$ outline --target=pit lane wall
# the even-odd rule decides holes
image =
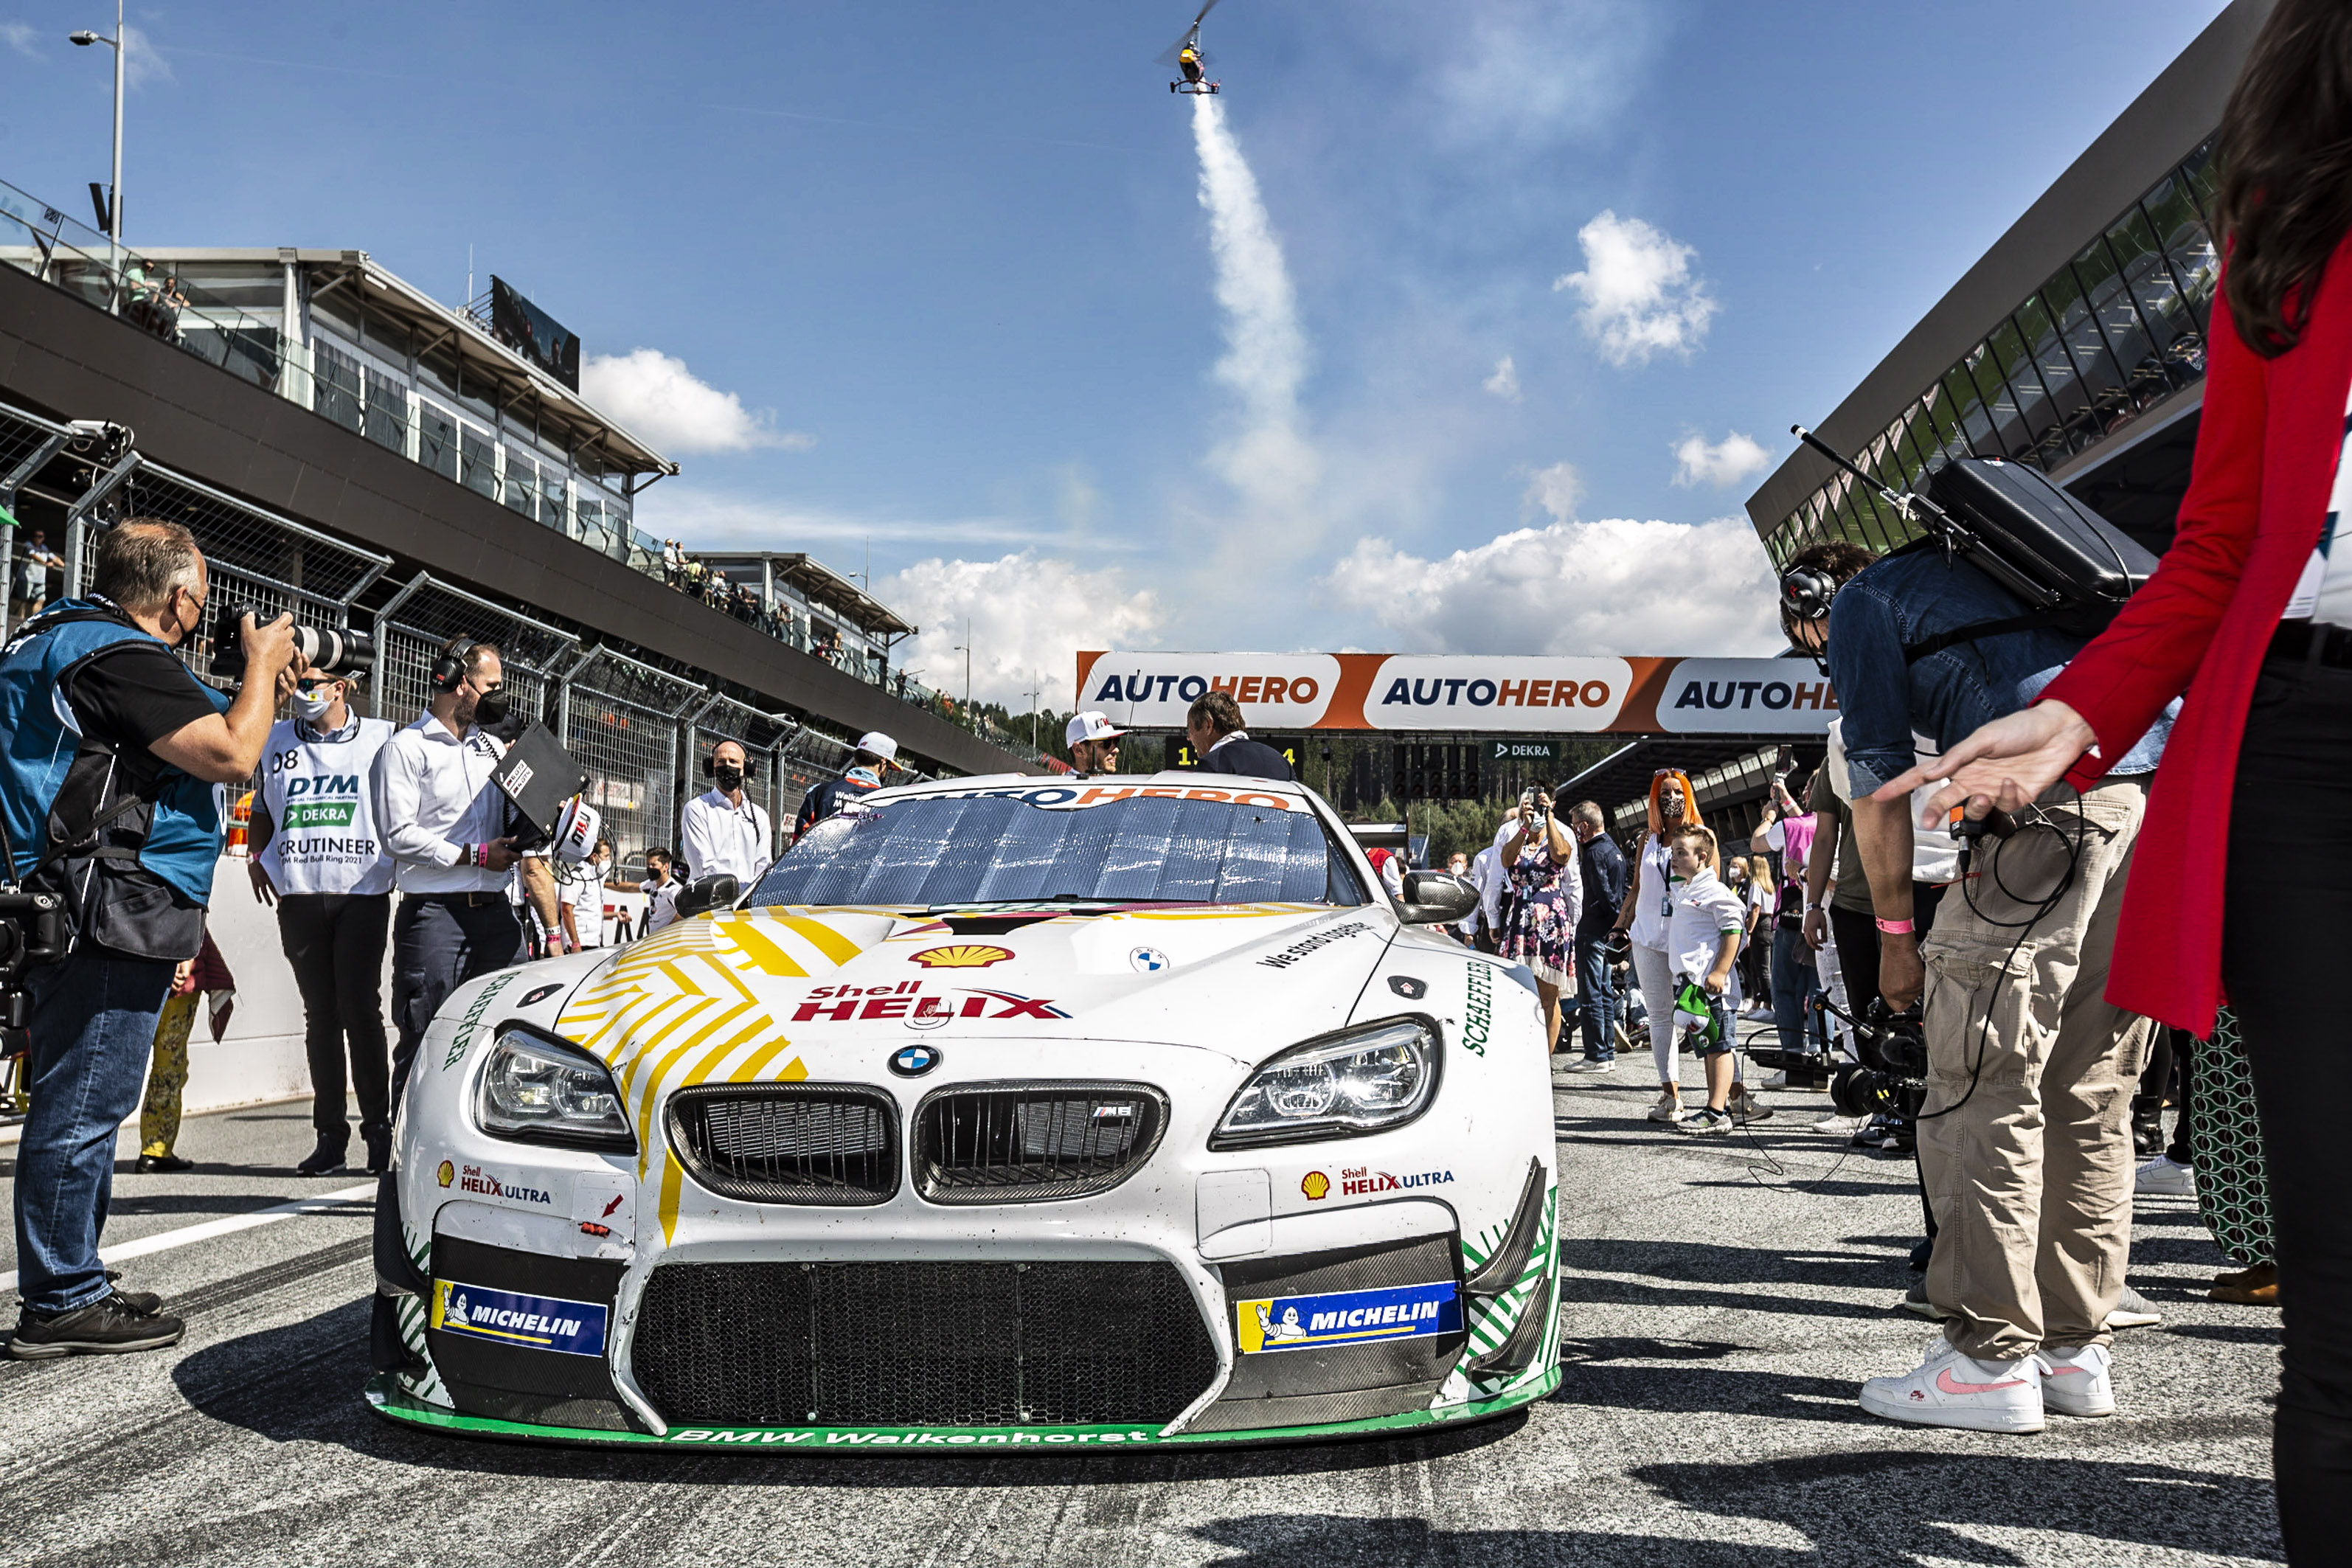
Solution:
[[[1213,689],[1233,692],[1249,726],[1272,731],[1436,731],[1515,733],[1823,735],[1838,707],[1831,683],[1813,663],[1799,658],[1080,651],[1076,664],[1079,707],[1100,710],[1121,727],[1182,729],[1190,702]]]

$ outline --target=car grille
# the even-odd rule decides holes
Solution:
[[[653,1405],[671,1424],[871,1426],[1165,1425],[1202,1394],[1217,1373],[1217,1356],[1185,1279],[1167,1262],[782,1262],[661,1265],[645,1288],[631,1352],[635,1378]]]
[[[719,1195],[755,1203],[849,1205],[884,1203],[898,1191],[900,1170],[898,1105],[887,1092],[856,1085],[718,1085],[682,1090],[670,1099],[665,1116],[672,1149],[698,1183]]]
[[[1116,1186],[1152,1152],[1166,1125],[1167,1102],[1158,1090],[1140,1084],[1107,1082],[1047,1082],[947,1089],[927,1096],[915,1110],[913,1134],[917,1191],[923,1199],[944,1205],[1051,1201],[1097,1194]]]

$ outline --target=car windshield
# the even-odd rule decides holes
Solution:
[[[1338,854],[1318,817],[1296,796],[1192,789],[1146,796],[1130,788],[1053,786],[977,790],[968,795],[913,796],[883,802],[821,823],[772,868],[752,891],[751,904],[874,904],[926,906],[1055,900],[1236,903],[1280,901],[1360,905],[1368,896]]]

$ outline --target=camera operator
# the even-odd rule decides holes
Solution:
[[[288,618],[242,625],[247,679],[234,700],[200,683],[170,650],[201,626],[210,587],[206,563],[187,529],[155,519],[129,519],[100,539],[91,591],[31,621],[0,657],[0,727],[7,759],[0,773],[0,802],[16,879],[65,897],[75,935],[68,955],[28,971],[31,1104],[17,1157],[14,1194],[22,1314],[8,1352],[19,1360],[160,1348],[179,1342],[184,1326],[150,1294],[116,1291],[97,1251],[109,1205],[117,1127],[138,1104],[161,1012],[179,963],[198,954],[215,868],[226,839],[218,786],[246,780],[261,761],[276,703],[300,670]]]
[[[461,985],[516,962],[522,932],[508,893],[509,874],[519,859],[506,798],[491,777],[507,746],[488,731],[508,714],[499,651],[495,644],[459,637],[444,645],[427,677],[432,694],[425,713],[390,739],[377,754],[373,774],[376,814],[404,895],[394,921],[394,1016],[397,1035],[393,1058],[392,1105],[397,1108],[420,1043],[443,1003]]]
[[[389,721],[355,715],[349,701],[357,678],[312,670],[302,675],[290,701],[294,716],[271,729],[258,799],[252,816],[253,852],[248,869],[256,898],[276,903],[282,949],[292,969],[304,1010],[306,1055],[313,1087],[314,1150],[295,1166],[300,1175],[325,1174],[343,1168],[350,1138],[345,1095],[347,1043],[350,1085],[357,1095],[368,1172],[380,1174],[388,1163],[391,1143],[388,1051],[383,1013],[381,974],[389,926],[394,866],[374,816],[370,784],[377,754],[394,733]]]
[[[1969,563],[1926,541],[1874,561],[1859,546],[1834,541],[1799,551],[1783,574],[1782,621],[1793,645],[1823,657],[1840,701],[1855,845],[1881,939],[1876,989],[1897,1010],[1924,996],[1929,1089],[1917,1121],[1917,1155],[1937,1232],[1926,1281],[1929,1300],[1948,1317],[1944,1342],[1908,1375],[1869,1380],[1861,1393],[1865,1410],[1912,1423],[1997,1431],[2040,1431],[2045,1406],[2072,1415],[2112,1413],[2107,1320],[2125,1285],[2134,1160],[2127,1122],[2147,1026],[2104,998],[2118,911],[2152,772],[2169,725],[2161,721],[2084,794],[2061,788],[1979,840],[1967,878],[1936,908],[1934,932],[1923,944],[1914,928],[1914,846],[1907,802],[1872,798],[1918,762],[1915,733],[1938,754],[1990,720],[2023,707],[2086,640],[2029,618],[2023,603]]]

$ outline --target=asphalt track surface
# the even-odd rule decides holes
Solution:
[[[382,1422],[362,1405],[369,1206],[363,1202],[289,1215],[130,1259],[126,1284],[160,1290],[190,1323],[181,1347],[146,1355],[0,1364],[0,1563],[403,1563],[1249,1564],[1928,1564],[2155,1565],[2279,1560],[2266,1451],[2277,1355],[2276,1314],[2204,1302],[2202,1282],[2224,1264],[2187,1199],[2142,1199],[2130,1278],[2166,1319],[2119,1339],[2116,1416],[2014,1437],[1906,1428],[1866,1417],[1853,1402],[1861,1377],[1908,1369],[1932,1330],[1896,1309],[1919,1216],[1906,1162],[1855,1152],[1808,1127],[1829,1110],[1822,1095],[1767,1094],[1780,1113],[1748,1138],[1696,1140],[1642,1121],[1647,1071],[1629,1065],[1609,1079],[1564,1078],[1555,1095],[1563,1160],[1564,1386],[1524,1415],[1435,1436],[1318,1447],[1013,1459],[585,1452],[431,1436]],[[306,1107],[289,1104],[191,1119],[180,1146],[200,1167],[180,1177],[137,1176],[124,1137],[109,1246],[352,1188],[352,1175],[304,1182],[289,1167],[310,1146]]]

